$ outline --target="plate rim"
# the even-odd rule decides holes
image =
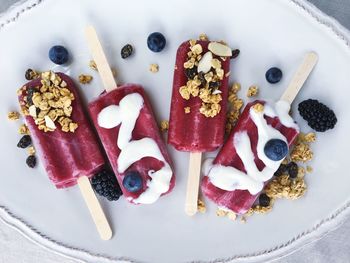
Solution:
[[[321,220],[312,227],[295,236],[286,242],[271,248],[253,253],[236,255],[226,258],[219,258],[210,260],[210,262],[232,262],[240,260],[249,261],[271,260],[284,257],[307,245],[320,239],[343,224],[345,220],[350,216],[350,198],[345,203],[336,210],[329,216]],[[95,254],[83,249],[69,246],[56,240],[52,239],[39,231],[29,224],[23,219],[13,214],[9,208],[0,204],[0,220],[6,225],[15,230],[30,241],[47,250],[61,256],[80,262],[88,262],[125,263],[137,263],[141,262],[130,258],[122,257],[111,257],[101,254]],[[335,18],[331,17],[324,13],[314,5],[306,0],[279,0],[288,2],[309,16],[322,26],[330,29],[335,36],[350,50],[350,31],[338,22]],[[0,31],[8,25],[15,22],[25,13],[38,6],[47,0],[20,0],[0,14]],[[199,261],[203,263],[208,261]]]

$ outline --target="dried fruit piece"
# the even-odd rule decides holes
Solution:
[[[26,165],[27,163],[28,167],[33,168],[36,166],[36,159],[35,155],[32,155],[28,156],[26,160]]]
[[[17,147],[22,148],[26,148],[33,143],[32,142],[32,141],[30,136],[28,135],[24,135],[20,140],[17,145]]]
[[[126,44],[121,50],[121,57],[124,59],[132,55],[133,51],[133,47],[129,44]]]

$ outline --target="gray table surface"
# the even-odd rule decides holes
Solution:
[[[324,263],[328,262],[337,263],[346,263],[350,262],[350,218],[345,223],[336,230],[330,233],[322,239],[312,243],[284,258],[274,261],[280,263],[290,263],[295,262],[306,263]],[[59,262],[64,263],[73,263],[74,261],[68,260],[49,252],[48,252],[36,245],[31,243],[22,237],[16,232],[7,228],[4,224],[0,224],[0,263],[36,262],[47,263]],[[337,19],[341,24],[350,29],[350,0],[308,0],[327,14]],[[4,11],[17,0],[0,0],[0,12]],[[26,254],[32,254],[30,261],[21,256]]]

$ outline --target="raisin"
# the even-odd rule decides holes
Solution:
[[[192,68],[188,68],[185,70],[185,74],[188,79],[193,80],[194,78],[197,74],[197,67],[195,66]]]
[[[17,147],[22,148],[26,148],[33,143],[32,142],[32,141],[30,136],[28,135],[24,135],[20,140],[17,145]]]
[[[133,47],[129,44],[126,44],[121,50],[121,57],[124,59],[132,55],[133,51]]]
[[[36,157],[33,155],[31,155],[27,157],[26,162],[26,163],[30,168],[34,168],[36,165]]]
[[[231,59],[234,59],[238,57],[240,53],[240,50],[238,49],[234,49],[233,51],[232,49],[232,54]]]
[[[28,80],[32,80],[34,75],[34,71],[31,69],[27,69],[25,73],[25,78]]]

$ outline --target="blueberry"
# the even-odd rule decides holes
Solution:
[[[68,62],[69,56],[69,54],[66,48],[62,46],[58,45],[54,46],[49,50],[49,57],[52,62],[60,65],[65,63]]]
[[[278,83],[282,78],[283,74],[281,70],[279,68],[275,67],[273,67],[268,70],[265,75],[267,81],[272,84]]]
[[[142,189],[142,178],[140,174],[138,172],[134,171],[129,171],[131,172],[127,172],[123,180],[123,185],[127,191],[132,192],[136,192]]]
[[[149,49],[154,52],[159,52],[163,50],[166,44],[166,40],[163,34],[162,34],[158,32],[154,32],[148,36],[147,43]]]
[[[286,156],[288,153],[288,146],[286,142],[282,140],[278,139],[271,139],[265,144],[264,151],[265,155],[270,159],[274,161],[279,161],[286,157]]]

